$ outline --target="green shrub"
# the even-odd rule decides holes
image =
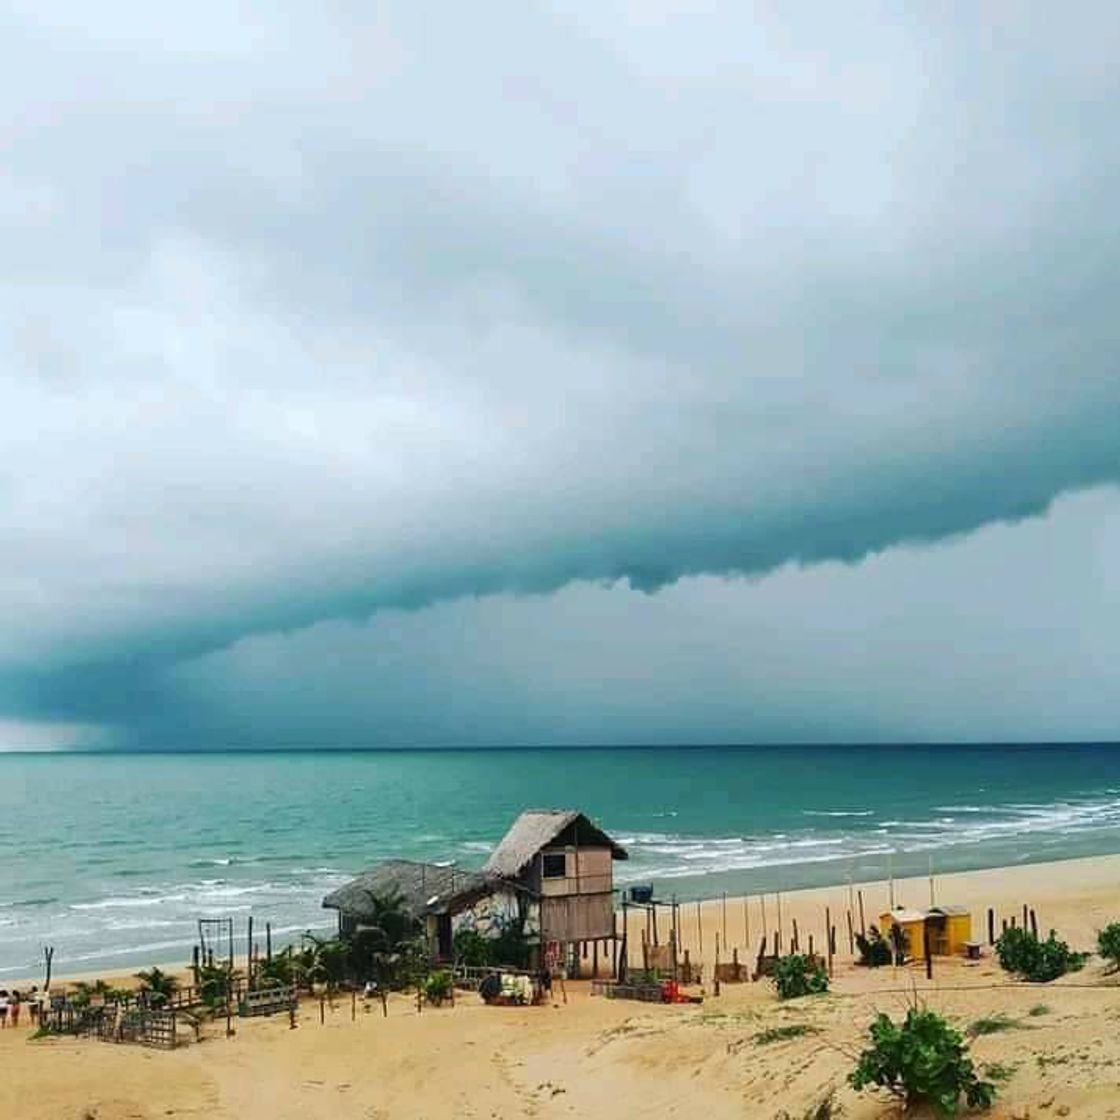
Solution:
[[[454,935],[453,942],[454,959],[460,964],[472,967],[482,967],[492,963],[491,956],[491,945],[489,941],[474,929],[466,928],[460,930]]]
[[[1112,922],[1098,932],[1098,951],[1101,957],[1110,962],[1112,971],[1120,971],[1120,922]]]
[[[943,1115],[957,1115],[962,1095],[969,1107],[989,1108],[995,1096],[995,1085],[978,1078],[961,1035],[950,1027],[942,1017],[922,1007],[912,1007],[901,1024],[895,1024],[886,1014],[880,1014],[870,1027],[870,1044],[861,1055],[855,1070],[849,1075],[849,1083],[858,1091],[872,1085],[887,1090],[903,1100],[907,1108],[927,1104]]]
[[[450,972],[443,970],[432,972],[424,981],[423,988],[426,1000],[434,1006],[440,1006],[444,1000],[449,998],[452,993],[453,982]]]
[[[856,942],[860,957],[859,963],[864,966],[874,968],[889,965],[892,960],[892,948],[889,942],[883,938],[878,928],[873,925],[869,927],[868,936],[861,934],[856,934]]]
[[[792,954],[778,959],[770,978],[777,990],[778,997],[783,1000],[826,992],[829,986],[828,975],[823,965],[816,959],[803,954]]]
[[[1065,942],[1057,939],[1052,930],[1046,940],[1039,940],[1032,931],[1014,927],[1005,931],[996,942],[996,952],[1001,968],[1032,982],[1049,982],[1071,971],[1082,968],[1087,954],[1073,952]]]

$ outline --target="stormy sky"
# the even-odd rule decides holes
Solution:
[[[160,747],[1117,738],[1120,733],[1120,226],[1120,21],[1111,5],[946,5],[921,17],[887,4],[493,3],[86,4],[3,2],[0,13],[0,746],[114,745]]]

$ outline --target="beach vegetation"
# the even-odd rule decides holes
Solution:
[[[1050,1014],[1050,1008],[1048,1005],[1039,1003],[1032,1006],[1028,1011],[1028,1015],[1035,1018],[1044,1016]]]
[[[979,1018],[971,1023],[966,1030],[967,1037],[974,1038],[999,1033],[1019,1028],[1019,1022],[1003,1013],[993,1015]]]
[[[871,925],[866,936],[861,933],[856,935],[856,943],[860,958],[859,964],[868,967],[874,968],[889,965],[892,961],[892,946],[882,935],[877,926]]]
[[[1098,951],[1100,956],[1110,963],[1110,972],[1120,971],[1120,922],[1112,922],[1098,932]]]
[[[148,994],[149,1002],[154,1003],[164,1003],[171,999],[178,990],[178,984],[174,977],[166,973],[158,967],[147,969],[134,974],[141,984],[141,991]]]
[[[257,988],[270,988],[282,986],[289,986],[295,982],[295,967],[290,946],[287,951],[276,954],[270,958],[258,963],[255,973],[254,981]]]
[[[818,1028],[807,1024],[788,1024],[765,1029],[754,1036],[755,1045],[767,1045],[819,1033]]]
[[[460,964],[470,967],[483,967],[491,963],[490,941],[474,929],[464,928],[456,932],[453,939],[453,951],[455,960]]]
[[[228,964],[204,964],[199,967],[197,984],[201,1003],[212,1012],[225,1007],[231,996],[236,973]]]
[[[791,954],[777,959],[770,978],[776,989],[779,998],[784,1000],[826,992],[829,986],[828,974],[823,964],[817,959],[804,954]]]
[[[991,1062],[982,1066],[982,1072],[985,1078],[993,1082],[1003,1083],[1009,1081],[1018,1067],[1014,1064],[1008,1064],[997,1062]]]
[[[944,1018],[920,1005],[915,1005],[908,1010],[904,1021],[895,1024],[887,1014],[880,1014],[869,1027],[869,1045],[860,1055],[856,1068],[849,1076],[849,1084],[858,1091],[871,1087],[886,1090],[901,1100],[906,1108],[930,1107],[941,1115],[954,1116],[959,1112],[962,1096],[968,1108],[989,1108],[996,1094],[994,1083],[979,1078],[962,1035],[948,1024]]]
[[[329,993],[333,992],[346,978],[350,956],[350,946],[339,938],[324,938],[306,933],[298,958],[299,971],[305,985],[310,989],[317,983],[324,983]]]
[[[1067,943],[1057,938],[1052,930],[1045,940],[1041,940],[1030,930],[1014,927],[1004,931],[996,943],[996,952],[1001,968],[1026,980],[1034,982],[1049,982],[1069,972],[1080,970],[1088,955],[1072,951]]]
[[[452,995],[453,981],[451,973],[446,970],[437,970],[429,974],[424,981],[423,986],[424,995],[427,1002],[437,1007]]]

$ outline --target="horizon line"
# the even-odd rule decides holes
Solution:
[[[920,740],[896,741],[789,742],[698,743],[555,744],[388,746],[336,746],[305,744],[262,746],[231,745],[214,747],[126,747],[0,748],[0,756],[65,756],[212,755],[227,754],[250,755],[301,754],[411,754],[527,752],[664,751],[839,750],[870,750],[929,749],[951,750],[1012,749],[1120,748],[1120,739],[1079,739],[1075,740],[966,740],[944,741]]]

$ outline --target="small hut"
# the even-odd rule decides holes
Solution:
[[[449,864],[435,864],[393,859],[378,864],[326,896],[321,905],[338,912],[339,933],[344,936],[359,931],[376,916],[376,899],[391,895],[400,896],[403,910],[423,927],[432,957],[443,961],[452,958],[454,933],[463,928],[471,928],[488,937],[495,937],[508,925],[525,917],[527,896],[517,885],[488,874],[462,870]]]
[[[897,907],[893,910],[884,912],[880,917],[880,927],[884,937],[891,941],[891,927],[897,927],[901,929],[906,939],[906,956],[913,960],[925,961],[924,933],[926,914],[922,911]]]
[[[954,905],[944,905],[931,908],[927,914],[927,924],[929,928],[931,954],[938,956],[953,956],[965,954],[967,945],[972,939],[972,928],[971,913],[967,907]]]
[[[592,945],[598,960],[598,946],[615,938],[613,861],[628,858],[626,851],[579,810],[554,810],[523,811],[491,855],[483,872],[517,884],[539,901],[541,939],[548,964],[562,964],[577,944]]]

